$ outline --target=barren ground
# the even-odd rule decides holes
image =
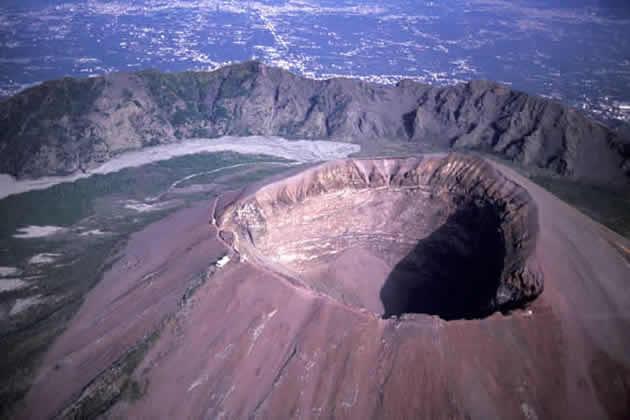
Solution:
[[[280,181],[261,188],[226,194],[220,200],[176,213],[133,236],[122,258],[90,293],[78,314],[46,355],[36,381],[27,396],[21,418],[48,418],[73,402],[92,381],[137,342],[159,328],[160,335],[131,374],[134,394],[122,394],[102,417],[108,418],[525,418],[627,418],[630,413],[630,287],[630,242],[584,216],[515,172],[496,163],[486,164],[453,157],[454,169],[445,168],[443,156],[427,157],[432,171],[423,185],[431,185],[430,198],[420,188],[414,197],[424,218],[407,217],[399,205],[403,190],[377,194],[359,189],[344,200],[309,201],[312,197],[334,193],[325,182]],[[421,247],[443,227],[456,242],[429,242],[464,263],[500,231],[501,237],[489,263],[503,262],[496,284],[481,302],[491,311],[452,317],[404,308],[397,316],[382,318],[382,298],[374,295],[407,256],[415,268],[434,247]],[[457,177],[457,164],[467,173],[493,174],[492,188],[483,183],[454,188],[449,181]],[[335,241],[336,254],[326,254],[325,241],[314,241],[317,252],[304,256],[304,244],[284,232]],[[463,206],[458,195],[483,190],[490,203],[507,205],[487,211],[477,200]],[[184,304],[180,302],[190,278],[207,272],[206,280]],[[544,289],[536,289],[529,295],[518,295],[518,285],[529,285],[528,279],[544,279]],[[249,204],[255,204],[264,219],[232,217]],[[232,258],[224,268],[208,272],[208,268],[225,253]],[[514,285],[508,310],[498,290]],[[307,223],[310,212],[317,211],[326,224]],[[369,203],[368,224],[358,222],[366,216],[358,203]],[[272,210],[286,210],[287,218],[274,219]],[[378,241],[363,240],[363,234],[378,232]],[[437,268],[451,274],[448,260],[443,260]],[[263,220],[268,232],[250,221]],[[224,232],[218,237],[213,215]],[[444,299],[458,293],[439,290]],[[471,232],[485,232],[480,243]],[[529,270],[540,277],[518,277]],[[344,228],[354,237],[346,242]],[[388,236],[393,234],[402,235],[402,242]],[[356,180],[372,185],[368,177]]]

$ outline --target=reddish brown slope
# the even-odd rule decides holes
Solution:
[[[630,412],[630,353],[630,266],[627,241],[595,223],[505,167],[494,164],[501,173],[524,188],[537,208],[538,234],[525,261],[535,260],[544,278],[544,292],[526,309],[503,315],[498,312],[482,319],[448,321],[418,313],[384,320],[361,304],[349,304],[324,290],[301,285],[263,260],[232,261],[208,280],[166,328],[135,373],[135,380],[146,388],[138,400],[120,400],[107,416],[133,418],[434,418],[626,418]],[[172,219],[154,226],[173,242],[192,255],[189,264],[178,257],[154,254],[147,261],[158,266],[168,260],[168,270],[177,270],[177,275],[156,274],[157,289],[148,288],[116,307],[124,319],[117,321],[109,305],[142,276],[116,276],[120,263],[87,300],[82,311],[47,356],[39,381],[29,393],[27,414],[37,417],[53,413],[111,360],[126,342],[114,331],[134,325],[148,333],[154,324],[136,321],[147,307],[136,303],[150,292],[170,296],[169,284],[204,264],[224,245],[212,238],[213,228],[193,230],[192,225],[203,217],[183,215],[190,230],[177,229]],[[112,326],[98,334],[84,328],[103,318]],[[82,355],[88,347],[92,351],[80,362],[67,356],[72,348]],[[366,281],[384,281],[382,269],[367,273]],[[61,370],[50,369],[57,361],[63,361]]]

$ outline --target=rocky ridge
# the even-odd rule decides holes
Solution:
[[[401,143],[421,151],[439,149],[471,149],[499,155],[529,167],[545,168],[562,175],[591,182],[627,185],[630,173],[630,143],[619,134],[554,101],[525,94],[493,82],[477,81],[446,87],[434,87],[406,80],[394,85],[381,85],[350,79],[311,80],[254,61],[224,67],[212,72],[161,73],[156,71],[111,74],[101,77],[48,81],[0,102],[0,171],[21,178],[68,174],[93,167],[124,151],[195,137],[215,137],[225,135],[275,135],[289,138],[328,139],[355,142],[376,151],[382,144]]]

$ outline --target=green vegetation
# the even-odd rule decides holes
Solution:
[[[178,108],[171,117],[170,122],[175,126],[177,126],[192,122],[202,121],[205,117],[199,110],[196,104],[191,103],[187,103],[187,107],[183,109],[182,108]]]
[[[85,113],[91,109],[95,101],[100,95],[105,85],[104,80],[95,78],[81,79],[65,78],[59,81],[51,82],[51,90],[39,111],[42,118],[54,119],[66,115],[76,116]]]
[[[147,71],[139,74],[145,82],[150,93],[156,101],[158,106],[162,109],[169,110],[173,107],[178,98],[173,90],[173,87],[169,80],[169,74],[164,74],[154,71]]]
[[[127,102],[131,100],[133,96],[133,94],[129,89],[125,88],[124,88],[122,92],[123,98],[125,102]]]
[[[44,279],[37,284],[37,293],[42,294],[47,302],[37,306],[33,311],[14,320],[9,324],[3,324],[2,335],[0,339],[0,351],[3,355],[0,365],[0,417],[4,417],[13,404],[25,395],[30,385],[30,379],[35,373],[36,362],[41,358],[48,345],[63,331],[64,327],[82,303],[83,295],[97,283],[103,271],[113,263],[114,259],[108,259],[108,255],[119,247],[122,241],[120,237],[111,237],[84,248],[78,244],[59,244],[66,247],[64,259],[59,262],[69,264],[49,268]],[[36,252],[50,251],[49,244],[35,244],[27,242],[12,251],[25,258]],[[21,290],[10,295],[4,294],[0,303],[4,304],[10,299],[26,297],[33,292]],[[3,254],[3,263],[7,263],[6,256]],[[9,259],[10,264],[16,261]]]
[[[231,173],[235,174],[231,179],[232,182],[240,184],[246,184],[252,181],[265,178],[267,176],[277,173],[282,166],[274,165],[261,165],[259,168],[253,165],[250,167],[243,167],[235,168],[232,170],[227,170],[222,174]],[[178,184],[178,187],[183,188],[191,185],[200,184],[207,184],[212,182],[216,178],[216,174],[201,174]],[[274,159],[270,159],[270,161],[281,161]]]
[[[248,91],[243,85],[246,80],[227,78],[221,87],[221,96],[225,98],[231,98],[238,97],[246,95]]]
[[[115,173],[103,175],[96,175],[73,182],[55,185],[45,190],[27,192],[22,194],[10,196],[0,201],[0,218],[3,222],[0,226],[0,238],[10,237],[20,226],[35,225],[69,226],[93,213],[95,202],[98,198],[108,195],[123,196],[128,199],[142,200],[146,197],[160,193],[176,180],[192,173],[200,172],[244,162],[270,160],[267,156],[248,156],[230,152],[219,153],[184,156],[135,168],[127,168]]]
[[[2,136],[4,160],[0,164],[0,171],[17,176],[25,175],[34,176],[49,174],[57,169],[63,171],[66,165],[71,168],[87,159],[94,150],[94,144],[102,141],[89,140],[90,133],[98,133],[101,129],[92,117],[97,113],[106,120],[113,109],[97,109],[94,104],[107,86],[118,83],[115,79],[99,78],[74,79],[70,78],[47,82],[27,90],[7,100],[0,116],[0,132]],[[233,117],[227,105],[221,101],[248,95],[258,70],[256,63],[246,63],[240,66],[233,66],[227,71],[203,72],[163,73],[156,71],[145,71],[134,74],[134,81],[141,81],[140,91],[144,88],[152,100],[143,105],[133,88],[121,86],[121,98],[110,106],[119,110],[127,106],[136,106],[150,113],[152,120],[167,127],[172,125],[178,138],[185,138],[197,130],[205,130],[194,134],[209,137],[218,135],[217,130],[205,131],[206,121],[225,121]],[[54,164],[48,156],[62,157]],[[111,85],[114,92],[119,85]]]
[[[159,330],[158,330],[129,350],[118,360],[83,389],[82,393],[76,401],[60,413],[59,418],[85,419],[97,417],[104,412],[123,396],[139,399],[142,395],[143,389],[137,382],[131,379],[131,375],[149,349],[159,336]]]
[[[144,385],[135,380],[130,380],[124,392],[123,397],[133,402],[139,400],[144,394],[146,390],[146,385]]]
[[[188,110],[178,109],[177,109],[171,118],[171,123],[176,126],[185,124],[189,119],[190,117]]]
[[[93,109],[94,103],[101,94],[106,82],[100,78],[76,79],[66,78],[61,80],[51,81],[27,90],[21,94],[9,99],[6,113],[0,119],[0,132],[6,144],[4,152],[6,160],[2,166],[3,170],[12,173],[17,173],[16,168],[21,167],[27,158],[37,152],[42,144],[45,144],[50,137],[57,137],[62,143],[69,133],[58,124],[50,121],[57,121],[63,117],[78,118]]]
[[[157,103],[167,109],[178,100],[188,103],[197,103],[204,99],[208,87],[213,80],[209,73],[197,73],[193,72],[173,73],[163,73],[156,71],[146,71],[137,73],[145,83],[149,91],[153,97],[159,99]]]
[[[557,177],[536,175],[531,177],[532,180],[558,197],[598,222],[625,237],[630,239],[630,192],[579,183],[574,181]]]
[[[230,114],[229,110],[222,105],[221,104],[217,104],[214,108],[212,115],[213,120],[229,119],[231,114]]]
[[[149,92],[161,109],[170,115],[169,119],[172,125],[177,126],[210,118],[208,107],[204,101],[212,83],[220,83],[213,73],[197,73],[193,72],[175,73],[162,73],[154,71],[139,72],[139,76],[144,80]],[[181,103],[186,104],[183,108]]]
[[[214,136],[211,130],[204,128],[196,128],[192,130],[192,137],[205,138],[210,138],[214,137]]]
[[[149,92],[163,111],[170,115],[169,120],[175,127],[208,119],[218,120],[229,119],[232,115],[220,102],[214,105],[214,109],[205,103],[207,93],[213,90],[210,85],[215,84],[220,99],[233,98],[247,95],[250,89],[248,83],[255,73],[255,69],[247,64],[231,70],[230,77],[226,78],[217,77],[216,73],[196,73],[192,72],[176,73],[161,73],[154,71],[146,71],[138,74],[144,80]]]
[[[189,202],[208,199],[214,193],[196,192],[181,196],[178,206],[145,213],[137,213],[119,208],[122,202],[129,199],[140,200],[166,191],[172,183],[189,175],[242,163],[284,160],[267,156],[243,155],[231,152],[185,156],[105,175],[97,175],[72,183],[60,184],[44,190],[27,192],[0,200],[0,262],[1,266],[17,266],[24,270],[23,277],[40,276],[29,280],[37,289],[27,288],[4,293],[0,297],[0,304],[8,308],[16,298],[26,298],[39,293],[44,301],[20,315],[0,322],[0,352],[4,355],[0,363],[0,417],[10,417],[11,411],[27,392],[35,374],[38,361],[50,344],[63,330],[81,304],[86,293],[96,285],[106,270],[116,261],[130,234],[159,219]],[[85,393],[71,409],[71,413],[97,413],[121,396],[133,400],[141,397],[146,384],[134,383],[131,374],[144,353],[133,351],[92,385],[91,391]],[[79,223],[84,228],[105,230],[109,235],[85,238],[72,234],[60,238],[31,240],[12,238],[17,228],[28,225],[75,226]],[[230,189],[237,188],[248,182],[284,170],[284,166],[265,166],[258,168],[254,167],[244,171],[244,167],[230,168],[200,178],[186,181],[186,185],[215,181],[224,176],[223,185]],[[59,253],[59,260],[44,269],[27,264],[28,259],[37,253]]]
[[[577,181],[559,176],[545,169],[537,168],[526,168],[499,155],[491,154],[485,154],[473,151],[465,151],[463,152],[482,156],[496,161],[513,169],[523,176],[528,178],[548,191],[594,220],[625,237],[630,239],[630,191],[615,187],[598,186]]]
[[[251,82],[257,71],[257,64],[253,62],[248,62],[238,66],[232,67],[230,71],[229,77],[225,78],[221,86],[220,96],[226,98],[233,98],[247,95],[249,93]]]

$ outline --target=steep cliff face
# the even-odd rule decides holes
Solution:
[[[528,166],[547,168],[558,174],[574,176],[578,178],[605,180],[614,178],[620,171],[630,175],[630,149],[619,136],[601,125],[592,122],[578,112],[555,102],[514,91],[494,83],[483,81],[474,81],[467,84],[441,88],[433,88],[421,95],[411,126],[411,137],[416,141],[433,141],[452,148],[471,148],[490,151]]]
[[[70,173],[96,165],[123,151],[193,137],[214,137],[224,135],[277,135],[294,138],[345,140],[366,145],[386,141],[441,148],[469,148],[498,154],[523,164],[548,169],[560,174],[591,181],[627,184],[630,173],[630,145],[617,134],[558,103],[517,92],[495,83],[479,81],[441,88],[405,81],[393,86],[378,85],[350,79],[311,80],[256,62],[245,62],[209,72],[191,72],[170,74],[148,71],[131,74],[115,74],[89,79],[65,79],[36,86],[0,103],[0,171],[20,177]]]

